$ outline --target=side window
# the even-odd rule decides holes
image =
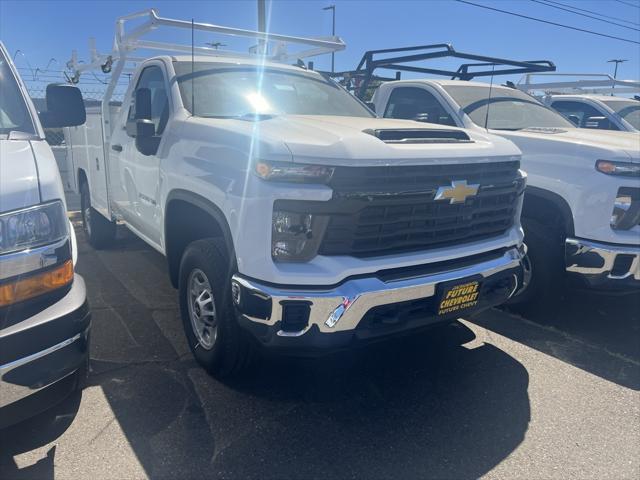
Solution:
[[[383,117],[414,120],[451,126],[457,126],[454,120],[435,97],[432,93],[422,88],[412,87],[400,87],[393,90],[390,96],[386,109]]]
[[[164,76],[160,67],[156,66],[151,66],[144,69],[139,78],[136,89],[145,88],[149,89],[151,94],[151,110],[152,120],[155,125],[157,135],[161,135],[165,129],[169,116],[169,105],[167,93],[165,87]],[[128,121],[135,120],[135,91],[134,94],[128,116]]]
[[[612,124],[608,118],[601,112],[594,107],[586,103],[566,100],[567,101],[558,101],[552,102],[551,107],[560,113],[578,127],[585,128],[611,130],[617,130],[616,126]]]

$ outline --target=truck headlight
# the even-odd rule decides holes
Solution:
[[[0,308],[8,306],[69,285],[73,279],[73,264],[68,223],[62,202],[58,201],[10,212],[0,215]]]
[[[331,178],[335,168],[325,166],[298,164],[277,163],[262,161],[258,161],[255,165],[255,171],[256,175],[265,180],[285,182],[302,183],[327,183]]]
[[[596,170],[604,174],[622,176],[635,177],[640,176],[640,164],[638,164],[627,162],[616,162],[605,160],[598,160],[596,163]]]
[[[328,217],[305,213],[299,213],[281,210],[274,210],[272,225],[272,256],[275,261],[305,262],[317,255],[318,248],[328,222]]]
[[[56,201],[51,203],[36,206],[7,213],[0,215],[0,255],[16,251],[33,248],[60,240],[69,235],[68,222],[62,202]]]
[[[618,191],[615,201],[610,223],[612,229],[617,230],[628,230],[640,224],[640,188],[625,187],[621,187]]]

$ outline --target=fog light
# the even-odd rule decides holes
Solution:
[[[640,224],[640,188],[621,187],[618,191],[615,201],[610,223],[612,229],[617,230],[628,230]]]
[[[272,258],[281,261],[308,261],[316,255],[322,233],[328,221],[327,217],[317,216],[307,213],[299,213],[279,210],[275,210],[273,214],[272,231]]]

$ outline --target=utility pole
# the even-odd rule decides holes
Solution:
[[[627,61],[629,60],[625,59],[612,59],[607,62],[608,63],[615,63],[614,74],[614,80],[618,79],[617,78],[617,75],[618,65]],[[612,84],[612,89],[611,96],[613,96],[613,90],[615,87],[615,81],[613,85]]]
[[[332,36],[335,36],[335,18],[336,10],[335,5],[329,5],[331,6],[324,7],[323,10],[332,10]],[[335,52],[332,52],[331,57],[331,72],[334,73],[335,71],[335,62],[334,64],[335,56]]]
[[[258,31],[262,32],[266,32],[266,13],[265,0],[257,0],[258,25]],[[258,49],[260,54],[266,55],[266,40],[260,39],[258,44],[259,48]]]

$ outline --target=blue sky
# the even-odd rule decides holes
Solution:
[[[640,45],[585,34],[485,10],[448,0],[382,1],[316,0],[280,1],[268,2],[271,31],[301,36],[328,35],[331,30],[331,12],[322,11],[322,7],[336,3],[337,32],[347,44],[347,50],[336,55],[336,70],[353,69],[365,50],[409,45],[450,42],[460,51],[519,59],[549,59],[555,62],[559,71],[611,72],[613,66],[605,62],[612,58],[630,59],[619,68],[618,78],[640,78]],[[73,48],[77,49],[81,58],[87,58],[87,39],[95,36],[99,51],[110,50],[114,32],[114,21],[117,16],[152,7],[157,8],[162,16],[200,21],[244,28],[257,28],[256,0],[238,1],[160,1],[72,1],[0,0],[0,37],[12,55],[18,49],[25,54],[16,56],[16,64],[25,70],[28,61],[33,68],[46,66],[52,56],[58,61],[50,69],[62,69]],[[596,31],[640,41],[640,32],[574,15],[527,0],[473,0],[478,3]],[[575,6],[640,24],[640,9],[614,0],[561,0]],[[242,49],[249,45],[196,32],[196,44],[202,45],[209,41],[222,41]],[[188,43],[189,35],[171,32],[170,39]],[[317,68],[329,68],[330,62],[328,56],[315,60]],[[628,3],[640,5],[640,0],[624,0]]]

